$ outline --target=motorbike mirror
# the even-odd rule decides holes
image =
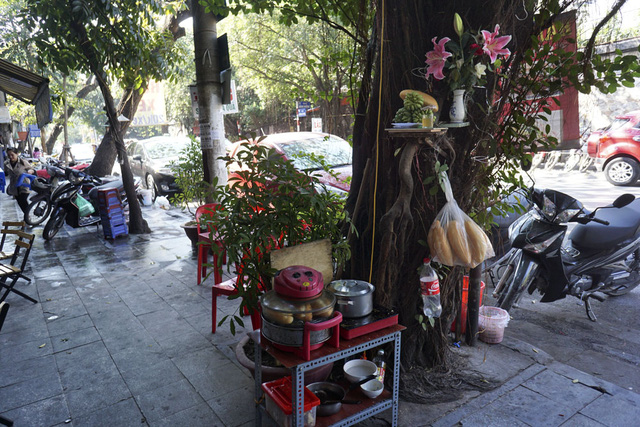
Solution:
[[[635,196],[631,194],[627,193],[620,196],[613,202],[613,206],[617,208],[621,208],[628,205],[635,200]]]

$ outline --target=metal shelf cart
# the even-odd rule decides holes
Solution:
[[[392,426],[398,426],[399,375],[401,340],[401,331],[407,328],[401,325],[394,325],[378,331],[372,332],[350,340],[341,340],[338,348],[332,347],[326,344],[311,353],[311,360],[306,361],[291,353],[279,350],[270,345],[266,340],[261,342],[259,329],[249,334],[255,345],[255,369],[256,426],[262,426],[262,415],[267,414],[264,404],[261,400],[262,393],[261,348],[265,350],[277,359],[286,367],[291,370],[292,382],[292,405],[293,409],[292,426],[303,426],[304,407],[303,396],[304,372],[310,369],[343,359],[389,342],[394,342],[393,386],[391,391],[386,390],[378,397],[374,399],[368,399],[357,405],[342,405],[341,411],[331,417],[317,417],[316,426],[345,426],[352,425],[388,409],[392,409]]]

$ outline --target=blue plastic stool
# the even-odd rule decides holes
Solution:
[[[5,191],[6,182],[5,179],[5,172],[0,170],[0,191],[4,193]]]
[[[31,189],[31,182],[33,182],[36,178],[36,176],[26,173],[24,173],[20,175],[16,184],[16,188],[17,187],[23,186],[29,188],[27,189]],[[24,182],[25,178],[26,180],[27,178],[31,181],[27,182]]]

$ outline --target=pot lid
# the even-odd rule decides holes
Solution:
[[[368,294],[373,292],[375,288],[373,285],[367,282],[359,280],[336,280],[331,282],[328,286],[329,290],[340,296],[355,296]]]
[[[298,299],[307,299],[315,297],[322,292],[324,285],[322,273],[310,267],[297,265],[287,267],[277,272],[274,278],[274,285],[273,289],[279,294],[286,297]]]

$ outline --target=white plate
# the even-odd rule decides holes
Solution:
[[[418,127],[422,125],[418,123],[392,123],[393,127],[396,128],[409,128]]]

